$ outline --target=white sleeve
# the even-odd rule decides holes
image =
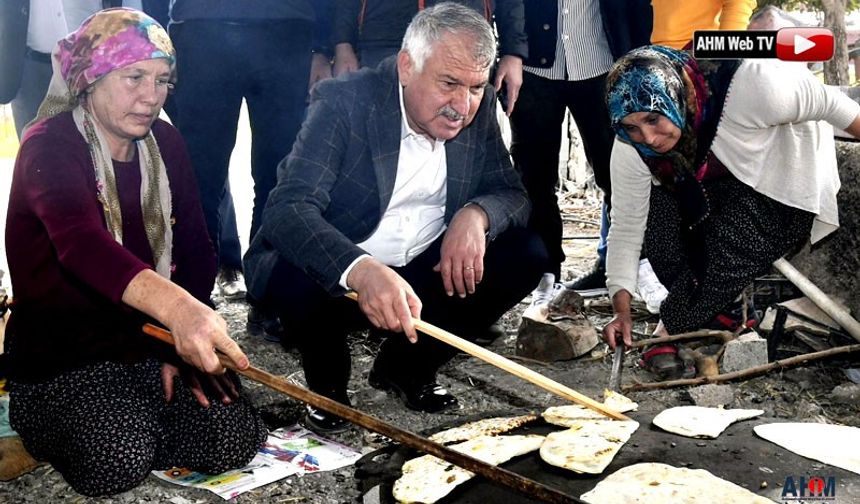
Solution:
[[[339,279],[339,285],[345,289],[349,290],[352,289],[348,286],[347,281],[349,275],[358,262],[365,258],[372,257],[370,254],[362,254],[352,261],[344,271]]]
[[[611,224],[608,237],[606,275],[610,298],[621,289],[627,290],[632,294],[636,287],[639,259],[648,215],[652,180],[651,174],[634,147],[616,138],[614,143],[610,161],[612,192]]]
[[[840,129],[847,128],[860,112],[860,106],[837,88],[823,84],[802,64],[766,60],[747,60],[742,63],[734,77],[729,93],[732,104],[732,117],[739,125],[750,128],[759,128],[810,121],[825,121]]]

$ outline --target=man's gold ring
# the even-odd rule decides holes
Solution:
[[[473,270],[476,269],[472,266],[466,266],[465,265],[464,270]]]

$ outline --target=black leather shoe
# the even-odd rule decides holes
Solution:
[[[434,413],[459,406],[458,399],[435,381],[400,383],[391,379],[374,368],[370,372],[368,379],[370,386],[380,390],[391,390],[397,393],[406,406],[411,409],[430,413]]]
[[[258,306],[252,305],[249,308],[246,326],[247,331],[252,335],[261,336],[267,341],[274,342],[280,342],[284,333],[283,327],[276,315]]]
[[[302,426],[309,430],[319,434],[332,434],[346,431],[349,427],[349,422],[340,417],[309,405],[307,405],[305,413],[300,422]]]
[[[501,337],[506,336],[506,332],[500,323],[494,323],[485,330],[476,335],[474,342],[479,345],[484,346],[490,345],[492,343],[497,339]]]

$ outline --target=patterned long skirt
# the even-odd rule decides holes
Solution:
[[[161,376],[161,363],[152,359],[135,364],[98,363],[64,373],[46,382],[34,383],[12,382],[10,397],[10,419],[12,427],[19,433],[26,448],[35,459],[50,462],[77,492],[91,496],[112,494],[131,489],[143,481],[151,471],[177,466],[207,473],[217,473],[244,466],[251,460],[266,437],[266,427],[253,407],[243,397],[226,406],[213,397],[208,408],[201,407],[182,380],[175,380],[173,400],[169,403],[165,401]]]
[[[697,238],[704,243],[694,243],[681,232],[681,219],[676,198],[662,187],[652,187],[644,247],[645,253],[660,281],[667,287],[669,294],[660,307],[661,317],[669,333],[674,334],[702,328],[733,301],[757,277],[768,272],[775,260],[803,245],[809,237],[814,217],[812,213],[785,205],[759,193],[730,175],[705,184],[711,212]],[[698,254],[702,272],[697,275],[691,265],[691,254]]]

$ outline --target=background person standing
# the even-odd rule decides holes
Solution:
[[[177,50],[178,81],[175,95],[179,128],[187,143],[195,171],[208,231],[218,253],[223,216],[219,210],[229,188],[227,183],[230,156],[236,141],[237,126],[242,100],[247,101],[252,137],[250,168],[254,183],[254,200],[250,235],[257,233],[268,194],[275,185],[277,165],[290,151],[304,116],[309,83],[330,73],[325,20],[330,19],[327,2],[304,0],[172,0],[170,33]],[[249,330],[256,333],[280,331],[275,317],[253,303],[249,315]]]

